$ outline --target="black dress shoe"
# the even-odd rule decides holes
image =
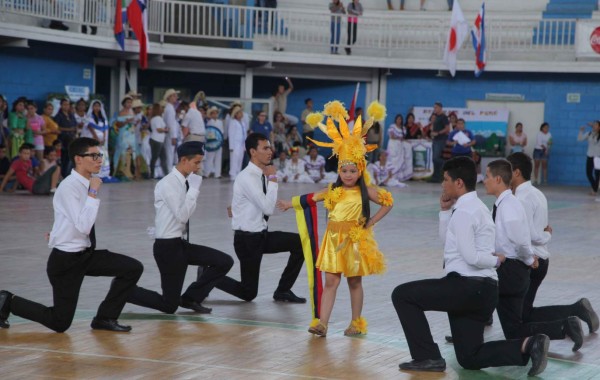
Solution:
[[[278,301],[294,303],[306,303],[306,299],[301,297],[296,296],[291,290],[289,290],[284,292],[280,291],[275,291],[273,295],[274,300]]]
[[[531,337],[527,345],[527,353],[531,356],[532,366],[528,373],[528,376],[535,376],[539,374],[544,371],[547,365],[547,355],[550,341],[549,337],[543,334],[538,334],[532,337]]]
[[[574,352],[580,349],[583,343],[583,332],[581,322],[579,318],[574,316],[571,316],[566,319],[564,326],[565,333],[574,343],[572,350]]]
[[[182,300],[180,307],[181,305],[181,307],[193,310],[201,314],[207,314],[211,313],[212,309],[212,308],[205,307],[200,304],[200,303],[196,301]]]
[[[116,319],[100,319],[94,318],[91,324],[91,328],[97,330],[105,330],[117,332],[128,332],[132,330],[131,326],[124,325],[120,325]]]
[[[454,343],[453,341],[453,337],[451,336],[445,336],[445,341],[448,343],[452,344]]]
[[[2,290],[0,293],[0,328],[9,328],[10,326],[8,320],[10,313],[11,299],[12,301],[13,294],[7,291]]]
[[[590,302],[587,298],[581,298],[576,304],[576,305],[580,311],[577,315],[580,319],[587,323],[590,333],[597,331],[599,327],[599,319],[597,313],[594,311]]]
[[[429,359],[417,361],[418,360],[413,360],[409,362],[401,363],[399,366],[400,370],[415,371],[438,372],[444,372],[446,368],[446,364],[445,359],[441,358],[439,359]]]

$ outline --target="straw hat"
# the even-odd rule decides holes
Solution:
[[[132,104],[132,108],[139,108],[144,106],[143,102],[141,100],[137,99],[135,99]]]
[[[165,93],[163,97],[164,100],[167,100],[170,96],[175,94],[179,94],[181,92],[174,90],[176,89],[168,89]]]
[[[167,103],[165,100],[161,100],[158,102],[161,107],[165,107]]]
[[[217,112],[218,114],[219,110],[217,107],[213,106],[214,107],[210,107],[207,111],[207,115],[211,115],[213,112]]]
[[[124,106],[124,105],[127,99],[128,100],[133,100],[133,99],[130,95],[126,95],[122,98],[121,103],[121,105]]]
[[[235,116],[238,112],[242,111],[242,108],[239,106],[235,106],[232,110],[230,114],[232,117],[236,117]]]

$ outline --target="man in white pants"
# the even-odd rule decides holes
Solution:
[[[204,166],[205,174],[209,176],[213,173],[215,178],[221,178],[222,162],[222,153],[223,147],[211,152],[206,152],[205,164]],[[207,112],[209,119],[207,122],[207,127],[213,127],[219,130],[222,134],[223,139],[225,138],[224,131],[223,122],[218,117],[219,111],[217,107],[211,107]],[[207,138],[210,138],[210,131],[207,131]]]
[[[241,107],[237,106],[233,108],[231,114],[232,118],[229,124],[228,132],[229,138],[230,160],[230,179],[234,180],[241,170],[245,151],[245,142],[247,131],[247,127],[243,122],[243,111]]]
[[[167,165],[169,172],[172,170],[175,158],[175,153],[181,132],[181,127],[177,121],[176,114],[175,105],[177,101],[179,92],[169,88],[166,92],[163,98],[166,103],[163,114],[163,118],[167,127],[169,128],[169,134],[170,140],[165,140],[165,145]]]

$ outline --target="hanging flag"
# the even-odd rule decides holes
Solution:
[[[127,15],[128,21],[135,36],[139,43],[140,50],[139,51],[139,61],[141,69],[146,69],[148,66],[148,56],[147,52],[148,48],[147,23],[146,0],[132,0],[127,9]]]
[[[458,0],[455,0],[453,6],[451,18],[450,29],[444,54],[443,61],[453,77],[455,76],[457,55],[458,52],[468,34],[468,26]]]
[[[484,70],[486,63],[485,28],[485,3],[482,3],[480,11],[475,20],[474,25],[471,31],[473,45],[475,52],[476,65],[475,72],[475,76],[479,77]]]
[[[115,38],[122,50],[124,50],[125,32],[125,25],[127,22],[127,13],[126,0],[117,0],[116,3],[115,17],[114,32]]]
[[[349,122],[355,120],[355,111],[358,94],[359,92],[360,82],[358,82],[356,86],[355,92],[353,97],[351,103],[349,110]]]
[[[318,219],[316,205],[314,198],[314,193],[292,197],[292,203],[296,213],[296,219],[305,261],[311,305],[312,316],[313,320],[320,318],[320,306],[323,287],[321,272],[315,266],[318,256],[319,251],[318,232]]]

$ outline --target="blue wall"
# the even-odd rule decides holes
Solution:
[[[88,86],[93,93],[94,64],[93,64],[94,50],[77,47],[70,47],[65,45],[42,43],[29,40],[30,48],[1,48],[0,53],[0,93],[7,97],[9,104],[21,95],[36,101],[41,105],[46,101],[48,93],[65,93],[65,85]],[[84,69],[91,69],[91,79],[83,79]]]
[[[388,115],[399,113],[405,114],[414,106],[430,106],[436,101],[441,101],[445,107],[465,107],[467,100],[485,100],[485,93],[511,93],[524,95],[526,101],[537,101],[545,103],[545,120],[550,124],[553,137],[552,154],[549,165],[549,182],[554,184],[577,185],[588,185],[585,175],[585,158],[587,145],[576,141],[579,126],[600,118],[600,79],[599,75],[583,74],[494,73],[486,72],[479,78],[474,78],[472,73],[458,73],[455,78],[435,78],[435,72],[427,71],[394,71],[392,76],[388,77],[388,88],[387,99]],[[567,93],[581,93],[581,103],[566,103]]]

